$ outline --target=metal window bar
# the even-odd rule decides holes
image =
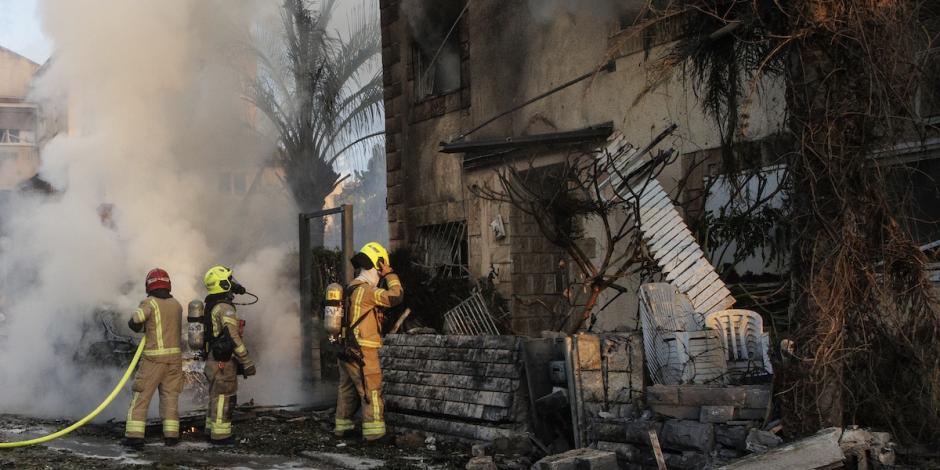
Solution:
[[[412,246],[412,250],[415,255],[415,264],[432,273],[442,272],[446,277],[468,277],[468,267],[463,245],[466,241],[466,225],[463,221],[420,227],[415,241]]]
[[[444,322],[443,329],[446,334],[461,335],[500,335],[499,330],[480,293],[475,293],[452,309],[444,314]]]

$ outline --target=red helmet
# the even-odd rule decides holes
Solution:
[[[148,272],[145,283],[146,292],[149,293],[158,289],[164,289],[171,290],[171,284],[169,276],[167,272],[160,268],[155,268]]]

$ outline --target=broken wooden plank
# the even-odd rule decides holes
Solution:
[[[393,383],[406,383],[460,389],[493,391],[513,393],[518,389],[520,381],[514,379],[446,374],[427,373],[423,372],[390,370],[383,373],[383,381]]]
[[[380,360],[383,370],[394,370],[428,372],[447,374],[510,378],[520,378],[522,369],[516,364],[480,363],[460,361],[444,361],[421,359],[406,359],[387,356],[382,356]]]
[[[656,431],[651,428],[648,432],[651,447],[652,447],[657,464],[658,470],[667,470],[662,450]]]
[[[754,454],[732,462],[719,470],[770,470],[801,469],[814,469],[827,468],[832,465],[842,463],[844,455],[840,447],[841,428],[827,428],[810,437],[795,441],[770,450],[762,454]]]
[[[424,385],[386,382],[383,389],[384,393],[394,395],[443,400],[482,405],[510,408],[513,402],[513,394],[503,392],[457,389],[450,387],[440,387]]]

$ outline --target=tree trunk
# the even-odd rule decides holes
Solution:
[[[891,118],[902,114],[903,106],[889,88],[897,70],[889,67],[901,52],[892,49],[898,42],[890,11],[871,11],[866,3],[836,3],[825,0],[805,0],[795,3],[793,30],[805,33],[790,50],[787,72],[787,101],[790,130],[798,142],[789,164],[792,178],[791,223],[793,245],[791,264],[791,287],[795,292],[790,321],[800,356],[808,359],[796,373],[788,406],[784,406],[791,429],[810,432],[821,427],[842,425],[844,415],[857,415],[859,400],[847,407],[846,382],[853,384],[853,393],[866,394],[875,392],[857,389],[858,361],[865,361],[865,351],[872,347],[863,335],[880,304],[899,294],[887,292],[874,275],[885,260],[886,234],[898,225],[881,172],[872,158],[872,152],[900,137]],[[859,45],[854,34],[875,36],[881,49],[874,54]],[[852,23],[857,17],[874,19],[866,22]]]

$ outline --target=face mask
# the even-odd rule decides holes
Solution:
[[[378,285],[380,278],[378,271],[375,269],[371,269],[367,270],[362,270],[357,278],[369,284],[370,286],[375,287]]]

